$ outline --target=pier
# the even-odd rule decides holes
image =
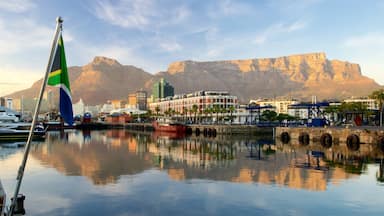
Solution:
[[[384,151],[384,130],[379,127],[371,127],[367,126],[365,127],[276,127],[275,133],[277,138],[284,143],[296,142],[301,145],[309,145],[318,142],[322,147],[329,148],[334,145],[345,146],[349,149],[355,151],[359,150],[361,146],[372,148],[376,148]]]

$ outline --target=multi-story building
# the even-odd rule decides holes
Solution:
[[[161,78],[160,81],[156,82],[153,86],[152,92],[154,99],[155,100],[174,96],[174,87],[172,86],[167,82],[166,82],[164,78]]]
[[[352,99],[347,99],[343,101],[346,103],[361,103],[366,106],[368,110],[379,110],[379,106],[376,100],[375,99],[363,98],[350,98]]]
[[[297,100],[293,99],[260,99],[256,100],[250,100],[250,104],[257,104],[262,107],[272,106],[276,109],[274,111],[279,114],[281,113],[284,114],[288,114],[288,106],[300,103]]]
[[[137,108],[140,110],[147,110],[147,92],[145,91],[138,91],[136,92]]]
[[[146,110],[147,108],[147,92],[145,91],[141,91],[142,90],[138,91],[134,92],[136,93],[132,93],[128,95],[128,106],[134,108],[136,108],[140,110]]]
[[[149,108],[152,112],[156,113],[156,107],[160,108],[159,109],[159,113],[163,113],[170,110],[180,114],[190,114],[192,109],[193,110],[195,106],[197,109],[197,113],[202,113],[208,109],[218,107],[216,108],[227,109],[231,107],[236,108],[238,107],[238,100],[236,96],[231,95],[225,91],[198,91],[193,93],[180,95],[176,95],[172,97],[163,98],[156,102],[149,103]]]

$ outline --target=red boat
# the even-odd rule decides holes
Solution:
[[[156,120],[152,123],[155,130],[156,131],[163,132],[167,132],[181,134],[185,134],[187,128],[185,124],[178,122],[173,121],[168,119],[164,120]]]

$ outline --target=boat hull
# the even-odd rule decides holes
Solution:
[[[155,121],[153,124],[154,130],[160,132],[174,133],[181,134],[185,134],[186,130],[186,125],[181,124],[177,123],[165,124],[167,123],[160,123]]]

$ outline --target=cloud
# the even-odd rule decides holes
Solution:
[[[295,23],[289,24],[278,23],[271,26],[267,28],[267,29],[255,36],[255,38],[252,42],[255,44],[262,44],[266,42],[267,40],[268,39],[275,36],[275,35],[285,33],[289,33],[300,30],[306,27],[307,23],[300,21],[296,21]]]
[[[168,42],[163,42],[159,43],[159,47],[166,51],[171,52],[179,51],[182,50],[182,46],[178,43],[176,42],[170,41]]]
[[[347,47],[355,47],[370,48],[380,46],[384,46],[384,33],[375,33],[371,32],[364,35],[350,37],[346,39],[343,45]]]
[[[98,18],[114,25],[126,28],[144,29],[150,27],[166,26],[167,25],[177,24],[185,20],[191,13],[187,6],[175,4],[167,4],[163,2],[154,0],[120,0],[116,2],[113,2],[109,0],[98,0],[93,7],[93,13]]]
[[[1,1],[0,4],[0,10],[3,10],[11,12],[21,13],[26,11],[36,6],[35,5],[32,1],[33,0],[13,0],[11,1]]]
[[[255,12],[255,8],[252,7],[252,5],[247,4],[243,2],[230,0],[216,0],[218,1],[214,1],[214,3],[210,9],[208,11],[208,15],[212,18],[220,18],[224,16],[241,15]]]
[[[15,20],[14,19],[12,23],[5,20],[0,20],[0,55],[5,54],[9,54],[24,50],[28,48],[39,47],[49,47],[50,42],[53,34],[53,29],[38,25],[33,21],[29,19],[25,19]]]

